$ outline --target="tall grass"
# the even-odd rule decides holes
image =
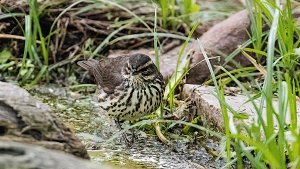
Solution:
[[[295,77],[296,67],[299,57],[294,51],[299,46],[299,29],[295,25],[291,13],[291,5],[289,0],[287,0],[284,6],[280,5],[279,0],[273,1],[262,1],[256,0],[252,3],[248,2],[250,15],[252,22],[252,26],[251,30],[253,49],[248,48],[247,50],[255,53],[258,58],[262,57],[266,57],[266,67],[267,73],[262,88],[258,87],[260,90],[260,103],[253,102],[255,99],[239,80],[223,67],[220,67],[242,90],[248,97],[256,113],[254,119],[247,124],[243,125],[236,125],[233,123],[235,111],[230,105],[226,104],[223,92],[224,84],[217,80],[212,69],[210,70],[214,84],[216,88],[216,96],[219,100],[224,120],[226,139],[226,144],[225,148],[228,165],[224,167],[230,168],[230,164],[236,163],[237,168],[245,168],[243,161],[245,157],[250,161],[253,168],[300,168],[300,129],[297,120],[297,112],[296,97],[298,88],[296,80],[300,77]],[[267,39],[264,37],[262,32],[263,28],[262,19],[267,23],[270,28],[266,33]],[[199,47],[206,59],[208,66],[211,67],[205,52],[199,41]],[[273,102],[276,95],[279,107],[274,107]],[[262,48],[266,44],[266,49]],[[233,155],[232,151],[235,151],[235,155]]]
[[[42,79],[48,79],[49,61],[49,57],[50,43],[51,37],[55,32],[54,26],[58,20],[64,13],[75,5],[81,2],[81,1],[76,2],[72,4],[67,8],[57,17],[52,25],[48,34],[42,27],[40,23],[40,16],[42,12],[46,12],[41,10],[36,0],[26,0],[29,7],[29,13],[27,14],[13,13],[8,13],[11,12],[6,10],[7,14],[1,14],[0,19],[4,19],[8,17],[12,17],[15,19],[24,35],[24,37],[13,35],[10,36],[13,38],[25,40],[24,50],[22,59],[20,64],[16,62],[16,65],[9,65],[17,67],[18,71],[17,81],[22,85],[26,87],[29,87],[38,83]],[[25,22],[24,28],[20,23],[16,16],[20,17],[24,16]]]
[[[160,6],[161,14],[161,21],[162,19],[161,26],[164,28],[172,27],[173,31],[175,29],[183,22],[188,25],[191,26],[194,24],[194,20],[191,18],[191,14],[199,12],[200,8],[201,7],[197,4],[196,4],[194,0],[182,0],[178,1],[172,0],[156,0],[155,2]],[[180,10],[176,10],[176,7],[179,7]]]
[[[15,36],[13,38],[25,40],[23,56],[20,64],[18,63],[12,65],[18,69],[18,81],[21,85],[30,86],[37,84],[41,80],[49,80],[49,71],[53,70],[62,64],[66,64],[75,59],[70,59],[57,63],[49,63],[51,40],[53,40],[53,36],[58,32],[56,26],[58,21],[64,14],[75,6],[81,3],[86,3],[88,4],[73,15],[75,15],[89,11],[99,7],[99,4],[105,4],[117,7],[125,11],[133,17],[127,21],[116,21],[115,25],[119,24],[119,28],[114,31],[100,44],[92,51],[88,57],[93,57],[99,54],[105,45],[110,45],[124,39],[137,38],[141,37],[152,36],[154,32],[153,31],[148,24],[148,20],[152,21],[154,18],[146,18],[143,16],[138,16],[117,1],[99,0],[79,0],[74,2],[65,8],[54,20],[50,27],[49,31],[41,26],[40,20],[41,14],[45,14],[47,9],[44,7],[53,3],[50,2],[40,6],[38,5],[37,0],[27,0],[29,8],[29,14],[17,13],[12,13],[0,15],[0,19],[4,19],[9,17],[13,17],[19,25],[24,34],[23,36]],[[116,34],[137,22],[139,22],[149,29],[149,33],[145,33],[130,35],[126,35],[112,40]],[[176,18],[175,4],[176,6],[178,4],[173,0],[169,1],[161,1],[161,15],[164,16],[164,24],[167,24],[167,20],[169,15]],[[186,40],[186,37],[181,36],[169,33],[164,33],[156,32],[155,34],[156,44],[158,44],[158,37],[168,37]],[[185,10],[185,14],[187,14],[194,11],[196,5],[189,0],[180,3],[184,3]],[[21,25],[17,17],[22,17],[23,15],[25,19],[25,26]],[[156,56],[158,56],[158,52],[156,50]],[[0,7],[5,10],[3,6]]]
[[[18,76],[23,84],[28,80],[30,79],[32,81],[27,85],[33,85],[37,83],[40,79],[46,72],[48,65],[48,50],[46,46],[45,39],[43,35],[42,29],[40,25],[39,18],[39,11],[37,5],[37,1],[35,0],[28,0],[29,8],[29,15],[25,15],[25,46],[21,67]],[[40,46],[42,51],[41,53],[42,57],[39,56],[38,51],[39,50],[38,45]],[[37,75],[33,76],[33,71],[38,71]],[[39,44],[36,42],[40,42]],[[40,59],[42,58],[43,60]]]

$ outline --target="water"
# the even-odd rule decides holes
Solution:
[[[198,142],[209,146],[213,149],[218,147],[217,143],[211,140],[201,138],[204,136],[181,136],[177,134],[167,133],[167,135],[174,144],[170,146],[165,145],[159,141],[154,132],[150,130],[146,132],[136,129],[135,132],[138,137],[130,148],[125,145],[120,135],[116,135],[119,131],[114,124],[113,120],[109,119],[105,112],[101,111],[97,102],[93,98],[93,94],[83,95],[76,91],[67,90],[59,87],[40,86],[29,91],[36,96],[35,97],[43,101],[52,107],[60,118],[73,130],[86,146],[92,161],[111,166],[117,169],[119,168],[126,169],[163,169],[176,168],[185,169],[201,168],[202,165],[206,168],[219,168],[224,164],[224,160],[216,160],[216,158],[207,152],[203,147],[199,146]],[[116,137],[116,139],[111,140],[112,135]],[[149,126],[147,127],[150,129],[153,127]],[[145,130],[146,126],[142,129]]]

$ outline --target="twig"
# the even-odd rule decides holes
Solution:
[[[12,39],[25,40],[25,38],[26,37],[17,35],[5,34],[0,34],[0,39],[3,38]],[[35,41],[40,44],[41,42],[38,40]]]
[[[164,144],[168,145],[172,144],[171,143],[162,133],[160,129],[159,122],[157,122],[156,121],[155,126],[156,133],[158,137]]]

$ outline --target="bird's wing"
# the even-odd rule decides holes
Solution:
[[[103,77],[103,83],[102,87],[107,89],[106,93],[110,93],[114,92],[115,87],[119,86],[124,80],[124,78],[121,72],[124,66],[127,62],[129,58],[130,57],[125,56],[121,56],[117,58],[111,58],[103,60],[100,61],[101,66],[104,68],[104,74],[107,76]]]
[[[102,71],[103,69],[104,68],[100,65],[98,60],[93,59],[89,59],[85,61],[80,61],[76,63],[83,68],[91,73],[94,77],[97,84],[101,86],[103,83],[103,79],[105,75],[106,74]]]
[[[89,71],[95,78],[96,83],[107,93],[109,94],[114,93],[115,88],[121,84],[124,78],[121,73],[123,66],[127,61],[129,57],[123,57],[121,58],[117,58],[103,59],[99,61],[94,59],[89,59],[85,61],[80,61],[79,60],[78,65]]]

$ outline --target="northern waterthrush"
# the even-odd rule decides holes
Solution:
[[[134,55],[122,56],[115,58],[110,58],[99,60],[91,59],[84,61],[79,61],[78,65],[89,71],[95,78],[99,90],[98,99],[100,103],[100,107],[106,111],[107,111],[108,115],[114,117],[119,127],[121,127],[119,123],[125,120],[134,120],[153,112],[159,107],[162,100],[165,86],[162,75],[152,61],[149,56],[142,54],[132,54]]]

